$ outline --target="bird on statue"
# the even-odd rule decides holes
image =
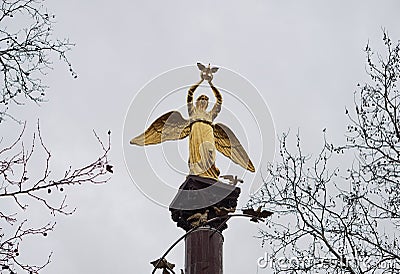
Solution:
[[[213,73],[217,72],[218,68],[216,67],[210,67],[210,63],[207,68],[202,64],[198,62],[197,65],[199,69],[201,72],[201,78],[207,81],[211,81],[213,78]]]
[[[171,273],[169,271],[174,274],[173,268],[175,267],[175,264],[168,262],[164,257],[162,260],[158,259],[154,261],[150,262],[156,269],[163,269],[163,274],[167,274]]]
[[[227,180],[229,180],[229,184],[236,186],[238,182],[239,183],[243,183],[243,180],[238,178],[238,176],[228,175],[223,175],[219,177]]]
[[[225,216],[229,214],[227,213],[231,213],[235,212],[235,208],[218,207],[213,207],[216,215],[222,217],[220,216]]]
[[[266,218],[272,215],[274,213],[266,210],[261,210],[262,208],[262,206],[259,206],[257,210],[252,209],[254,208],[246,209],[242,209],[243,214],[254,216],[254,217],[250,219],[250,221],[258,223],[260,218]]]
[[[207,210],[203,213],[196,213],[188,217],[187,220],[188,221],[195,220],[191,222],[192,227],[196,227],[201,225],[208,221],[208,214],[209,210]]]

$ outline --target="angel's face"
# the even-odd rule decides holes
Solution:
[[[206,110],[208,106],[208,100],[209,100],[207,96],[206,95],[202,95],[200,96],[199,96],[196,102],[196,108],[202,110]]]

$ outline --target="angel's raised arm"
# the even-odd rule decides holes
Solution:
[[[193,104],[193,95],[198,86],[203,82],[203,80],[202,78],[199,82],[190,87],[189,91],[188,89],[187,102],[188,112],[189,116],[191,116],[193,112],[194,107]]]
[[[222,98],[221,94],[217,88],[211,83],[213,82],[209,82],[211,88],[212,88],[214,95],[216,99],[216,102],[213,107],[211,111],[212,119],[214,120],[221,110],[222,102]]]

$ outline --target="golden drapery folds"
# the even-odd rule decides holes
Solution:
[[[189,165],[190,175],[196,175],[202,177],[212,178],[217,179],[220,173],[219,169],[215,165],[216,151],[213,128],[210,123],[200,122],[194,122],[192,125],[190,134],[189,135]]]

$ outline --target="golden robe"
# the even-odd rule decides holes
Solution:
[[[220,172],[218,168],[215,167],[216,151],[214,137],[213,128],[210,122],[206,120],[201,119],[193,122],[191,126],[191,131],[189,135],[189,169],[191,175],[196,175],[202,177],[206,177],[216,179],[218,178]],[[204,116],[209,116],[208,113],[204,113],[203,112]]]
[[[216,97],[217,101],[211,111],[208,111],[199,109],[193,105],[193,94],[198,85],[194,85],[189,90],[187,101],[189,117],[190,117],[191,129],[189,136],[189,160],[188,162],[190,175],[196,175],[202,177],[217,179],[220,173],[219,169],[215,167],[216,152],[214,135],[212,123],[220,111],[221,110],[222,98],[218,90],[212,85],[211,86]]]

